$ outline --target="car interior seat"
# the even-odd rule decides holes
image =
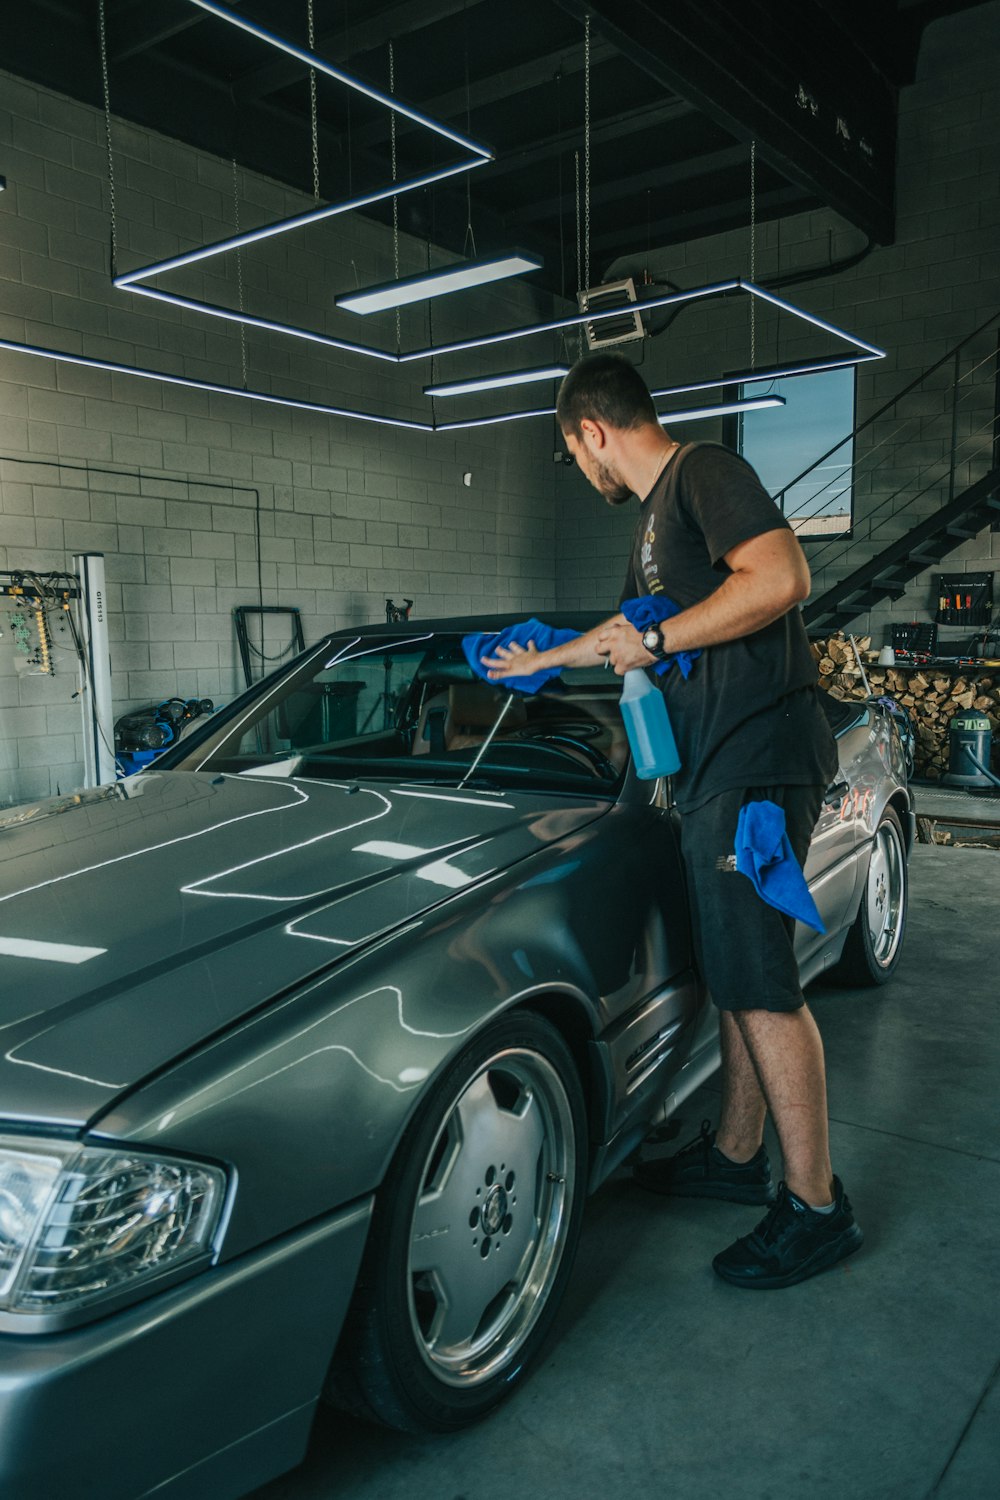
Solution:
[[[413,755],[439,754],[479,746],[497,721],[507,693],[486,683],[453,683],[447,690],[432,695],[424,704],[419,715],[412,751]],[[523,699],[515,696],[507,710],[499,732],[501,736],[524,727],[527,722],[527,710]]]

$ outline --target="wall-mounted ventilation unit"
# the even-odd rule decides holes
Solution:
[[[622,307],[621,317],[606,317],[595,323],[584,324],[588,349],[597,350],[642,339],[644,335],[644,328],[638,311],[630,310],[630,306],[636,303],[636,293],[632,277],[599,286],[577,294],[581,312],[605,313],[616,307]]]

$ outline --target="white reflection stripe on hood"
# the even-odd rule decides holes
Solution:
[[[431,792],[416,790],[411,790],[401,787],[395,789],[398,795],[456,803],[462,803],[483,808],[496,808],[514,810],[514,804],[492,800],[491,794],[485,794],[478,797],[470,797],[458,796],[444,792]]]
[[[79,964],[106,953],[108,949],[101,947],[90,947],[45,941],[4,937],[0,936],[0,955],[68,964]]]
[[[115,856],[91,865],[54,876],[0,897],[0,904],[55,884],[97,871],[211,834],[219,830],[250,819],[273,815],[309,801],[307,793],[293,783],[272,783],[267,784],[291,793],[295,801],[285,802],[278,806],[265,808],[223,819],[204,828]]]

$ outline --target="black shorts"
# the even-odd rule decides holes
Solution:
[[[750,879],[735,870],[735,835],[740,808],[746,801],[769,800],[784,808],[788,838],[798,861],[804,866],[810,838],[822,804],[823,786],[794,786],[747,787],[723,792],[681,818],[681,844],[687,874],[695,950],[700,970],[716,1005],[723,1010],[793,1011],[804,1004],[794,952],[794,922],[759,897]]]

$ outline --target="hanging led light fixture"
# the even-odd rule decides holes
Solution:
[[[282,397],[265,392],[196,379],[71,353],[66,351],[0,339],[0,349],[20,354],[48,358],[60,363],[66,363],[203,391],[213,395],[228,395],[251,401],[382,425],[429,433],[435,430],[431,423],[394,417],[295,398]]]
[[[459,263],[341,295],[335,299],[336,307],[360,314],[371,314],[410,304],[444,294],[471,289],[542,267],[543,261],[535,256],[518,251],[490,259]]]
[[[659,414],[658,419],[661,426],[668,426],[673,423],[704,419],[777,407],[784,407],[787,399],[777,396],[741,399],[712,406],[673,411]]]
[[[468,171],[494,160],[491,150],[398,100],[395,93],[385,94],[344,71],[213,0],[189,0],[199,8],[295,58],[389,109],[394,117],[398,114],[466,149],[473,159],[409,179],[394,181],[385,188],[333,204],[318,206],[300,214],[113,277],[114,286],[143,296],[193,308],[205,307],[198,299],[181,299],[146,284],[154,277],[350,211],[355,211]],[[484,285],[542,267],[540,258],[517,251],[505,255],[375,286],[336,298],[336,306],[363,315],[414,303],[438,295]],[[365,348],[331,340],[327,336],[290,326],[284,329],[270,321],[268,328],[361,353]],[[213,316],[227,316],[226,310],[214,305],[204,309]],[[249,322],[246,316],[231,309],[227,315],[234,321]]]
[[[425,187],[483,165],[495,158],[489,149],[418,110],[402,103],[394,94],[386,94],[323,59],[259,25],[214,0],[188,0],[191,4],[304,63],[309,69],[321,72],[391,111],[460,146],[468,155],[464,161],[407,179],[391,182],[386,187],[339,202],[314,207],[306,212],[198,248],[112,277],[114,286],[157,300],[176,303],[176,297],[146,283],[160,275],[279,235]],[[301,329],[287,329],[296,336],[329,342],[320,334]],[[247,321],[233,310],[227,315],[236,322]],[[201,307],[199,300],[188,298],[183,305]],[[215,316],[225,315],[225,309],[211,308]]]
[[[394,181],[388,188],[338,205],[330,205],[125,274],[113,276],[113,284],[190,310],[306,340],[354,354],[398,364],[479,348],[620,317],[620,309],[588,310],[576,316],[542,322],[403,353],[358,344],[141,285],[143,279],[299,227],[323,217],[348,211],[492,161],[492,153],[389,96],[361,84],[330,64],[268,32],[212,0],[190,0],[200,8],[297,57],[307,65],[355,87],[373,99],[467,148],[475,158],[406,183]],[[404,419],[199,380],[39,346],[0,340],[2,349],[219,394],[338,417],[425,432],[456,430],[553,415],[553,407],[440,423]],[[637,312],[738,292],[758,297],[848,343],[853,351],[849,356],[830,356],[794,365],[758,369],[752,356],[750,371],[651,392],[656,398],[713,389],[748,380],[759,381],[849,366],[884,357],[885,351],[761,288],[753,280],[733,279],[636,303]],[[564,366],[547,366],[540,370],[425,387],[425,394],[433,396],[512,386],[565,374]],[[781,397],[767,397],[664,414],[663,421],[687,421],[784,404]],[[102,3],[101,28],[109,166],[113,188],[109,105]],[[115,258],[115,225],[112,213],[112,254]],[[589,260],[589,201],[587,245]]]
[[[659,424],[666,426],[673,422],[692,421],[711,418],[732,413],[784,406],[786,401],[784,397],[768,396],[769,397],[751,398],[712,406],[670,412],[658,415]],[[538,417],[553,417],[556,413],[555,406],[479,418],[457,420],[434,424],[435,432],[449,431],[495,425]]]
[[[568,372],[568,365],[553,365],[532,369],[505,373],[474,379],[463,380],[447,384],[423,386],[423,394],[434,397],[445,397],[511,387],[546,380],[562,379]]]

